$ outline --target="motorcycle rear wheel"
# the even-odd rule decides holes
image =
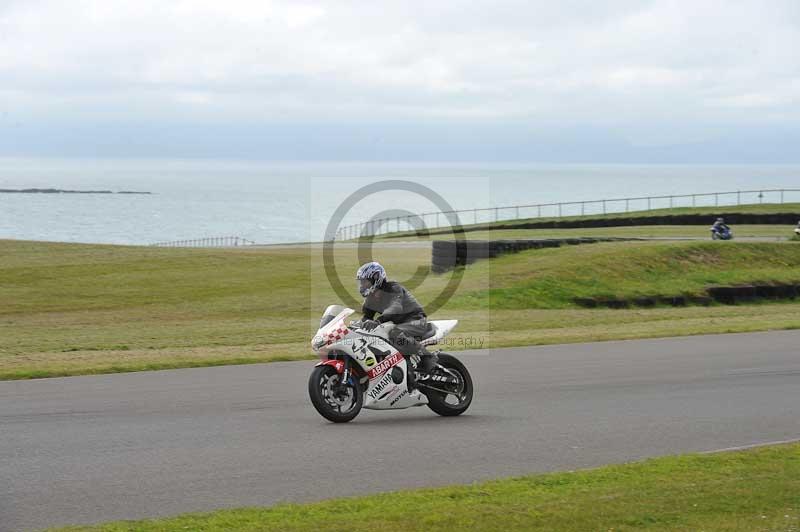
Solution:
[[[434,412],[442,416],[448,417],[461,415],[468,409],[472,401],[474,388],[471,376],[463,363],[453,356],[445,353],[438,353],[438,364],[458,376],[461,381],[460,387],[455,388],[452,393],[445,393],[440,391],[430,390],[423,390],[428,399],[428,407]]]
[[[310,399],[318,413],[328,420],[335,423],[346,423],[355,418],[361,411],[363,404],[363,391],[359,385],[348,384],[346,388],[346,396],[336,392],[341,376],[334,367],[328,365],[316,366],[309,377],[308,387]]]

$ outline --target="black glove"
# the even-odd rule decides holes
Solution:
[[[380,323],[374,320],[362,320],[361,327],[363,330],[370,331],[374,330],[374,329],[380,325]]]

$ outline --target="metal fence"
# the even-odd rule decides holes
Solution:
[[[693,207],[718,207],[751,204],[800,202],[800,189],[763,189],[758,190],[620,198],[583,201],[505,206],[438,212],[421,213],[415,217],[410,216],[376,219],[339,228],[335,236],[335,240],[346,240],[395,232],[413,230],[415,221],[418,226],[420,221],[428,229],[451,227],[450,219],[456,214],[459,225],[490,223],[526,219],[579,217]]]
[[[230,247],[255,245],[255,242],[241,237],[233,236],[229,237],[211,237],[199,239],[152,243],[151,246],[162,247]]]

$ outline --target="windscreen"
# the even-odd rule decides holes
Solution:
[[[319,327],[320,329],[329,323],[346,308],[341,305],[330,305],[325,311],[322,316]]]

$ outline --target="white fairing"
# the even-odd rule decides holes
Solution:
[[[347,355],[358,364],[366,377],[362,377],[361,382],[366,379],[367,387],[364,393],[364,408],[380,410],[399,409],[428,404],[427,397],[417,390],[408,393],[407,374],[407,361],[388,340],[388,333],[395,325],[391,323],[383,324],[369,332],[358,329],[350,329],[344,320],[355,312],[349,308],[343,310],[327,324],[318,330],[312,341],[312,346],[322,360],[328,360],[328,355],[333,351]],[[422,343],[429,345],[439,342],[457,325],[457,320],[432,321],[436,329],[436,334]]]
[[[376,365],[368,372],[369,382],[364,399],[364,408],[380,410],[405,408],[427,404],[427,398],[416,390],[412,393],[408,393],[407,374],[407,362],[399,352],[395,352]]]

